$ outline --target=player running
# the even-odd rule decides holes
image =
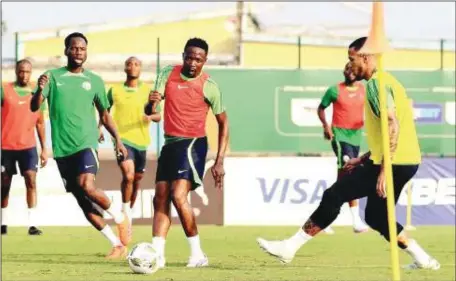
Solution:
[[[367,203],[365,211],[366,222],[373,229],[380,233],[385,239],[389,241],[389,230],[387,216],[387,209],[382,147],[379,102],[378,83],[375,56],[366,54],[360,54],[360,50],[366,41],[366,37],[355,40],[349,47],[349,55],[353,73],[358,80],[367,80],[367,89],[365,107],[367,140],[370,151],[361,157],[352,159],[345,164],[344,168],[351,172],[340,179],[324,192],[320,205],[298,232],[288,239],[281,241],[268,241],[258,237],[257,241],[261,248],[284,263],[290,263],[298,250],[322,230],[335,220],[343,204],[351,200],[367,197]],[[388,97],[388,119],[395,197],[396,203],[404,185],[414,176],[421,162],[421,154],[415,127],[412,108],[404,88],[390,73],[384,73],[386,90]],[[398,246],[414,259],[414,263],[406,268],[413,269],[423,268],[436,270],[440,268],[440,264],[423,250],[414,239],[408,239],[402,226],[397,222]]]
[[[161,118],[160,112],[149,116],[144,114],[144,104],[147,102],[151,87],[145,83],[139,80],[141,72],[142,63],[137,57],[130,57],[125,62],[125,66],[126,80],[124,84],[112,87],[108,93],[108,99],[110,103],[109,111],[113,107],[113,118],[117,126],[121,140],[128,152],[128,158],[118,159],[118,163],[122,174],[121,190],[123,203],[122,209],[132,224],[132,209],[134,205],[141,180],[145,170],[147,149],[150,143],[150,134],[149,130],[151,121],[159,122]],[[102,132],[100,135],[100,141],[104,140]]]
[[[99,76],[82,67],[87,58],[87,39],[82,33],[72,33],[65,38],[65,54],[67,58],[67,66],[51,70],[40,76],[38,80],[38,87],[33,97],[31,105],[32,111],[36,111],[46,98],[48,102],[52,132],[53,153],[67,192],[71,192],[74,196],[89,222],[111,242],[113,249],[106,257],[110,259],[125,257],[127,253],[128,232],[129,224],[128,218],[119,210],[115,210],[106,194],[95,186],[95,179],[99,166],[97,151],[98,145],[98,129],[94,107],[98,111],[100,119],[104,125],[116,141],[117,152],[128,158],[128,153],[121,141],[113,120],[108,112],[109,104],[106,94],[104,82]],[[103,210],[110,214],[114,219],[118,227],[120,240],[106,223],[102,214]]]
[[[200,240],[194,215],[191,206],[187,199],[189,192],[196,189],[202,184],[208,146],[205,129],[206,117],[210,107],[217,120],[219,128],[219,136],[217,157],[211,170],[217,188],[223,188],[224,171],[223,162],[228,140],[228,121],[219,87],[202,69],[207,60],[208,50],[208,44],[200,38],[193,38],[188,40],[184,48],[183,59],[183,65],[165,67],[158,76],[154,91],[150,96],[149,102],[145,113],[156,112],[156,105],[164,98],[164,120],[165,142],[158,160],[154,201],[153,244],[160,256],[159,262],[161,267],[165,266],[164,250],[166,237],[171,223],[170,216],[170,201],[174,205],[177,211],[190,246],[191,253],[187,267],[202,267],[208,265],[208,259],[201,249]]]
[[[365,89],[363,84],[357,81],[350,69],[349,63],[346,63],[343,73],[345,80],[329,88],[324,95],[318,108],[318,116],[323,125],[324,135],[325,139],[330,140],[334,152],[337,158],[338,170],[337,179],[340,179],[345,173],[342,168],[345,162],[350,159],[358,157],[362,135],[362,129],[364,121],[364,107]],[[358,200],[351,200],[349,204],[352,217],[353,228],[355,233],[360,233],[368,231],[368,228],[360,217],[359,213]],[[326,122],[325,109],[332,103],[333,105],[333,114],[331,126]]]
[[[29,82],[32,71],[32,65],[30,61],[26,60],[21,60],[17,62],[15,71],[16,75],[16,82],[2,85],[1,92],[2,125],[1,160],[1,200],[2,216],[1,235],[7,234],[7,226],[8,222],[7,209],[12,179],[15,174],[17,174],[16,163],[18,164],[21,175],[24,177],[26,189],[26,197],[28,209],[29,235],[41,235],[42,231],[37,228],[36,215],[37,196],[36,187],[36,177],[38,166],[44,167],[48,160],[45,138],[45,125],[43,112],[46,106],[42,105],[40,112],[30,112],[30,104],[32,97],[32,90]],[[36,146],[35,127],[37,132],[41,147],[40,159],[39,160]]]

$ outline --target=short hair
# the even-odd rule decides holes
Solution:
[[[22,59],[16,62],[16,68],[17,70],[19,66],[23,64],[30,64],[28,65],[32,66],[32,64],[30,60],[26,59]]]
[[[88,45],[88,40],[84,35],[84,34],[78,32],[74,32],[70,34],[65,38],[64,45],[65,43],[65,48],[68,48],[70,45],[72,37],[73,38],[82,38]]]
[[[354,51],[359,51],[364,45],[367,39],[367,37],[361,37],[359,38],[354,41],[349,45],[349,49],[353,48],[354,49],[356,50]]]
[[[130,56],[132,57],[127,58],[124,63],[125,65],[131,60],[137,60],[142,66],[142,61],[138,58],[134,56]]]
[[[188,40],[184,48],[184,52],[188,47],[197,47],[202,49],[208,54],[209,47],[207,42],[204,40],[200,38],[196,38],[196,37]]]

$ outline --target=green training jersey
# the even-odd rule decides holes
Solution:
[[[42,92],[43,97],[47,99],[49,108],[49,116],[52,130],[51,134],[54,157],[57,158],[71,155],[88,148],[98,149],[98,128],[95,110],[95,105],[106,111],[109,107],[109,103],[107,97],[104,83],[101,77],[88,70],[78,73],[69,72],[65,67],[53,69],[46,72],[49,76],[49,82],[45,87]]]

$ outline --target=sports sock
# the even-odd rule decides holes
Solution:
[[[2,217],[1,225],[8,225],[8,221],[7,218],[8,220],[7,212],[7,208],[3,208],[1,209],[2,213],[1,219]]]
[[[427,264],[429,260],[430,256],[426,253],[416,241],[412,239],[409,239],[407,248],[403,250],[407,253],[419,263],[422,264]]]
[[[128,203],[123,203],[122,208],[128,219],[129,219],[130,223],[132,223],[132,211],[130,206],[130,202],[126,202]]]
[[[303,246],[306,242],[310,241],[313,237],[308,234],[301,228],[296,232],[298,233],[295,234],[287,240],[286,240],[288,244],[296,249],[294,250],[297,250]]]
[[[360,224],[361,223],[361,219],[359,213],[359,205],[350,207],[350,213],[351,211],[353,225],[356,226]]]
[[[190,247],[192,257],[203,257],[204,255],[204,254],[201,248],[199,235],[198,235],[191,237],[187,237]]]
[[[165,238],[157,236],[155,237],[153,237],[152,242],[154,248],[160,256],[164,256],[165,250],[165,245],[166,241]]]
[[[28,211],[28,217],[29,227],[35,226],[34,227],[38,226],[37,225],[36,216],[36,209],[34,206],[33,208],[29,208]]]
[[[121,246],[122,244],[118,237],[116,236],[109,225],[106,225],[100,232],[110,241],[113,247]]]
[[[111,202],[111,206],[105,211],[112,216],[116,224],[119,224],[123,222],[125,217],[123,213],[123,212],[120,211],[114,208],[113,204]]]

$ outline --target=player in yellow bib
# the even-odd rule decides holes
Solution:
[[[108,93],[109,108],[116,123],[121,140],[128,152],[127,158],[119,158],[117,159],[122,175],[121,190],[123,203],[122,208],[124,212],[130,221],[130,226],[132,221],[132,211],[140,184],[146,165],[146,153],[151,140],[150,135],[150,121],[158,122],[161,118],[160,113],[156,113],[149,116],[144,114],[144,106],[148,100],[148,97],[152,87],[140,80],[141,69],[142,63],[137,57],[130,57],[125,62],[126,81],[120,85],[113,86]],[[100,142],[104,136],[100,133]]]
[[[349,173],[339,179],[328,189],[324,193],[320,205],[295,235],[286,240],[278,241],[268,241],[258,237],[257,241],[262,249],[286,263],[291,262],[298,250],[322,230],[332,223],[337,217],[343,204],[351,200],[367,197],[367,203],[365,211],[365,221],[374,230],[380,233],[385,239],[389,241],[389,229],[388,224],[384,169],[383,165],[382,136],[380,120],[379,92],[378,73],[376,69],[376,60],[373,55],[363,54],[359,52],[366,41],[366,36],[354,41],[349,47],[349,56],[352,71],[358,80],[367,80],[367,86],[365,109],[365,127],[367,135],[367,140],[370,151],[359,158],[350,159],[343,168]],[[390,73],[384,73],[386,90],[388,98],[388,122],[395,197],[396,203],[405,184],[414,176],[421,162],[421,154],[413,117],[413,110],[404,88]],[[431,269],[436,270],[440,268],[440,264],[423,250],[415,240],[408,239],[403,230],[403,226],[397,223],[398,246],[414,259],[414,263],[406,268],[411,269]]]

